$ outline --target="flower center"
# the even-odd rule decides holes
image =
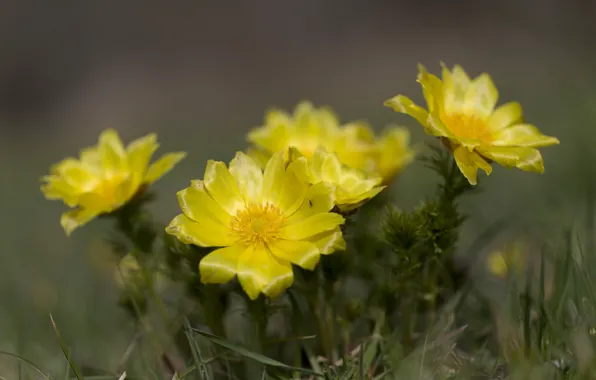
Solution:
[[[93,191],[99,195],[111,204],[116,202],[116,196],[118,188],[124,181],[126,178],[126,174],[122,173],[115,173],[103,177],[97,184]]]
[[[446,127],[457,137],[473,139],[483,142],[491,142],[493,139],[492,133],[489,129],[484,121],[472,115],[468,115],[459,113],[454,114],[443,115],[442,120]]]
[[[237,236],[239,240],[248,245],[265,245],[276,239],[279,229],[283,226],[284,218],[280,210],[276,207],[270,204],[262,205],[251,204],[244,209],[238,212],[232,220],[230,227],[233,234]]]

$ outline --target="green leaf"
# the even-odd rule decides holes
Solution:
[[[243,356],[254,360],[262,364],[284,369],[320,377],[323,377],[323,375],[307,369],[289,366],[283,363],[257,353],[255,353],[247,349],[227,341],[209,333],[196,329],[191,327],[191,330],[206,338],[214,343],[237,353]]]

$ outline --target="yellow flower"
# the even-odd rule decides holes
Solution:
[[[490,272],[499,277],[505,277],[511,274],[518,274],[523,270],[526,259],[525,257],[528,249],[527,245],[521,241],[516,241],[511,244],[506,245],[503,249],[499,249],[492,252],[488,255],[487,262],[487,266]]]
[[[154,182],[166,173],[186,155],[182,152],[166,154],[154,163],[149,165],[152,156],[159,146],[155,134],[149,134],[130,143],[125,149],[116,131],[109,129],[101,133],[97,146],[82,149],[79,159],[67,158],[52,167],[51,174],[43,177],[41,190],[47,199],[62,200],[72,209],[62,214],[61,224],[67,234],[101,214],[109,213],[121,207],[135,195],[144,186]]]
[[[335,153],[343,165],[362,170],[372,176],[382,176],[384,185],[388,183],[413,159],[413,153],[409,147],[409,133],[406,129],[399,127],[388,127],[381,136],[377,138],[372,130],[367,124],[360,122],[349,123],[345,127],[341,127],[337,117],[329,108],[314,108],[310,102],[301,102],[296,108],[293,115],[277,110],[268,111],[265,118],[265,125],[255,129],[248,134],[248,141],[256,146],[248,150],[248,154],[263,167],[273,153],[289,147],[295,148],[308,159],[312,157],[317,149],[321,148],[331,153]]]
[[[253,154],[260,155],[259,162],[277,152],[289,147],[297,148],[306,158],[312,156],[317,148],[322,147],[330,149],[339,130],[339,123],[335,114],[327,108],[314,108],[311,103],[305,101],[298,104],[292,116],[282,110],[274,109],[267,112],[265,118],[265,125],[254,129],[247,136],[249,142],[255,144],[258,148]]]
[[[307,164],[304,156],[292,160],[285,149],[273,155],[263,171],[253,159],[241,152],[229,163],[229,168],[222,162],[208,161],[203,180],[191,180],[191,186],[177,193],[182,213],[175,218],[165,230],[185,243],[206,247],[223,247],[212,252],[202,259],[199,266],[202,283],[227,283],[236,276],[244,290],[251,299],[256,299],[261,292],[274,299],[293,283],[292,264],[311,270],[317,265],[321,254],[328,254],[346,247],[339,226],[345,221],[341,215],[329,211],[334,207],[333,188],[322,183],[312,186],[303,180]]]
[[[428,73],[423,66],[419,65],[418,81],[421,85],[428,109],[420,107],[407,97],[400,95],[386,101],[385,105],[415,118],[425,129],[426,133],[443,139],[452,150],[459,169],[473,186],[477,183],[477,168],[483,169],[488,176],[492,170],[490,162],[494,161],[508,168],[516,167],[525,171],[543,173],[544,166],[541,154],[536,148],[554,145],[559,143],[557,138],[544,135],[533,125],[524,123],[522,119],[522,108],[518,102],[509,102],[495,109],[498,99],[498,92],[489,75],[485,73],[472,80],[458,64],[451,71],[443,65],[442,79]]]
[[[323,149],[318,149],[308,162],[308,181],[313,184],[317,184],[321,182],[331,185],[335,188],[335,202],[339,209],[343,212],[351,211],[359,207],[382,191],[386,186],[380,186],[382,181],[382,177],[369,177],[362,171],[342,165],[335,154],[327,152]]]
[[[333,146],[333,150],[337,155],[341,163],[350,167],[362,170],[373,176],[382,176],[382,184],[387,184],[409,164],[414,160],[414,151],[409,147],[410,137],[409,131],[405,128],[397,126],[388,126],[377,138],[369,125],[363,122],[354,122],[344,126]]]

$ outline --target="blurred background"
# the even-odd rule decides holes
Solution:
[[[483,192],[468,198],[463,207],[471,216],[461,239],[462,248],[498,218],[506,217],[538,224],[569,222],[585,214],[586,183],[594,173],[596,130],[596,3],[592,0],[395,0],[391,1],[331,0],[215,2],[182,1],[166,5],[161,1],[98,2],[2,1],[0,18],[0,183],[3,192],[0,198],[0,350],[20,353],[50,371],[63,371],[64,362],[47,315],[52,312],[66,340],[82,362],[101,368],[114,368],[132,334],[130,319],[116,306],[117,294],[102,238],[110,226],[97,221],[66,238],[58,222],[64,205],[44,200],[39,190],[39,178],[48,172],[50,165],[95,143],[100,131],[110,126],[119,130],[125,142],[150,132],[157,132],[162,147],[158,153],[181,150],[190,152],[186,159],[155,186],[161,196],[153,206],[157,218],[165,224],[178,212],[175,192],[185,187],[191,178],[201,178],[207,158],[229,161],[236,150],[246,149],[245,132],[261,123],[265,110],[272,105],[290,109],[302,99],[333,107],[343,121],[367,119],[379,130],[389,123],[398,123],[411,128],[413,144],[423,150],[426,138],[416,122],[383,106],[383,101],[401,92],[422,103],[421,90],[416,82],[417,64],[422,62],[432,72],[439,72],[439,62],[462,65],[472,76],[488,71],[500,89],[501,101],[520,100],[528,121],[561,140],[561,146],[543,149],[546,171],[543,176],[498,168],[487,178],[481,177]],[[434,191],[435,177],[418,162],[409,167],[391,189],[399,206],[410,209]],[[16,368],[15,362],[0,356],[0,369]]]

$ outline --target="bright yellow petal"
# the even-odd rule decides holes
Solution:
[[[288,240],[303,240],[323,232],[331,230],[344,223],[344,219],[341,215],[334,213],[320,213],[284,226],[279,231],[280,238]]]
[[[237,152],[234,159],[230,162],[229,169],[230,173],[236,180],[239,186],[241,192],[247,204],[251,203],[260,204],[262,200],[263,172],[257,163],[251,158],[242,152]]]
[[[521,105],[517,102],[510,102],[504,104],[500,106],[494,111],[490,117],[487,122],[487,127],[492,131],[497,132],[515,123],[519,123],[523,117],[523,113]]]
[[[480,168],[484,170],[487,175],[490,175],[492,168],[483,158],[474,151],[469,151],[465,146],[457,146],[453,151],[454,157],[459,168],[462,173],[468,180],[470,184],[475,185],[477,184],[477,169]]]
[[[283,214],[287,216],[292,215],[300,206],[304,199],[308,184],[299,178],[299,173],[305,169],[302,168],[305,164],[305,158],[301,157],[288,164],[287,170],[284,156],[287,151],[285,150],[276,153],[270,160],[267,165],[264,172],[263,191],[263,201],[278,206]]]
[[[143,182],[149,184],[150,184],[156,181],[169,171],[179,162],[186,157],[186,153],[184,152],[167,153],[161,157],[156,161],[150,165],[148,169]]]
[[[231,174],[223,162],[217,161],[209,160],[205,170],[203,183],[209,194],[221,207],[231,215],[235,215],[239,210],[244,208],[245,203],[235,178]]]
[[[79,192],[83,192],[91,190],[98,182],[98,175],[87,165],[79,161],[71,159],[67,159],[54,166],[53,169],[64,181]]]
[[[488,74],[484,73],[473,80],[465,96],[463,109],[465,114],[474,115],[482,120],[488,120],[493,111],[498,100],[499,94],[491,78]]]
[[[131,177],[132,177],[132,182],[131,186],[137,188],[144,180],[150,160],[156,150],[158,149],[159,145],[156,141],[156,135],[152,133],[135,140],[128,145],[127,148],[128,163]]]
[[[167,233],[177,237],[181,241],[186,244],[192,244],[205,247],[213,247],[230,246],[235,244],[235,239],[228,229],[222,228],[220,224],[210,223],[206,224],[200,223],[189,218],[185,214],[180,214],[174,218],[166,229]]]
[[[309,217],[316,214],[327,213],[335,206],[335,186],[326,183],[320,182],[311,186],[310,186],[305,195],[304,201],[300,208],[292,215],[287,219],[287,223],[291,224]]]
[[[62,214],[60,221],[60,223],[64,230],[67,236],[68,236],[77,228],[87,223],[93,219],[99,214],[96,210],[86,209],[75,209],[69,211]]]
[[[288,262],[277,258],[264,247],[257,247],[251,246],[241,255],[238,268],[238,279],[242,287],[251,300],[255,300],[261,292],[272,298],[276,298],[278,296],[293,283],[293,274],[290,262]]]
[[[158,148],[160,145],[156,142],[157,138],[156,134],[152,133],[133,141],[127,146],[127,152],[130,171],[144,174],[146,171],[153,154]]]
[[[418,75],[417,80],[421,85],[423,90],[423,94],[427,104],[428,111],[430,112],[439,111],[442,106],[443,102],[443,84],[441,80],[433,74],[429,74],[426,69],[423,65],[419,64],[418,67],[419,72]]]
[[[451,72],[443,63],[442,65],[442,81],[443,85],[442,90],[444,110],[447,114],[460,113],[463,111],[464,107],[466,94],[467,94],[471,84],[470,79],[461,66],[457,65],[456,64]]]
[[[412,117],[417,120],[420,124],[425,125],[428,123],[428,112],[424,109],[416,104],[409,98],[402,95],[398,95],[384,102],[384,105],[392,108],[397,112],[403,113],[408,115]]]
[[[100,134],[99,138],[98,151],[101,158],[102,165],[105,170],[112,171],[126,171],[128,167],[127,155],[120,138],[117,132],[112,129],[107,129]]]
[[[429,116],[427,125],[423,127],[425,127],[425,132],[431,136],[452,138],[454,137],[452,132],[447,128],[441,120],[438,114],[432,112]]]
[[[98,168],[101,167],[101,157],[98,150],[98,147],[94,146],[95,147],[90,147],[82,149],[80,153],[80,161],[83,163],[92,167]]]
[[[554,137],[543,135],[534,125],[528,124],[516,124],[501,130],[495,136],[495,140],[490,144],[498,146],[507,146],[530,147],[534,147],[532,148],[550,146],[559,144],[559,140]]]
[[[314,243],[307,241],[293,241],[278,239],[269,244],[268,247],[272,254],[285,261],[288,261],[303,268],[311,270],[316,266],[319,261],[320,255],[320,250]]]
[[[327,231],[317,235],[310,237],[308,240],[316,245],[320,252],[320,253],[325,255],[330,254],[336,251],[342,251],[346,249],[346,243],[343,237],[342,230],[338,227],[330,231]]]
[[[288,114],[280,110],[271,110],[267,112],[265,119],[265,125],[260,127],[255,128],[248,133],[247,140],[251,143],[263,148],[271,153],[275,152],[283,148],[288,143],[289,130],[292,122]]]
[[[334,184],[339,184],[341,179],[342,173],[342,166],[335,154],[323,151],[324,150],[318,150],[315,152],[315,156],[319,156],[318,160],[321,166],[320,169],[320,180]]]
[[[511,168],[516,167],[522,170],[531,172],[544,173],[544,165],[541,154],[537,149],[526,147],[483,147],[478,149],[478,152],[483,156],[496,162],[505,167]]]
[[[231,246],[215,250],[203,258],[199,264],[199,269],[201,282],[207,284],[223,284],[232,280],[237,275],[240,258],[246,247],[239,245],[233,245]]]
[[[192,181],[191,186],[177,193],[178,200],[183,213],[188,217],[201,224],[214,224],[226,229],[229,225],[232,217],[208,194],[202,181]]]
[[[80,189],[74,187],[66,182],[63,177],[53,176],[46,176],[41,179],[46,182],[41,186],[41,190],[46,199],[53,200],[59,199],[64,201],[68,206],[72,207],[76,206],[78,197],[80,193]]]

